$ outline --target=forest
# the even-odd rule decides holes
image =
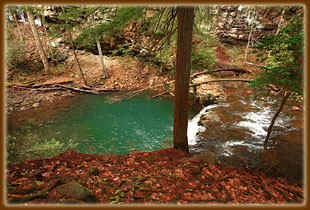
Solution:
[[[5,5],[5,119],[6,123],[5,146],[5,205],[65,204],[70,205],[201,205],[289,205],[303,206],[306,201],[305,192],[304,99],[305,9],[303,5],[199,5],[188,6],[66,5]]]

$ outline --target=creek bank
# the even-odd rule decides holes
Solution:
[[[150,204],[247,204],[302,204],[304,200],[304,191],[302,187],[288,184],[287,180],[282,178],[269,178],[264,173],[253,171],[249,172],[239,169],[210,164],[202,159],[191,159],[187,153],[171,148],[149,152],[136,152],[125,155],[98,155],[84,154],[72,151],[68,151],[53,157],[12,163],[8,165],[6,173],[8,182],[6,195],[9,204],[24,203],[28,205],[41,203],[68,203],[82,203],[94,201],[98,204],[133,204],[137,203]],[[31,194],[39,195],[30,190],[34,186],[40,189],[41,196],[31,196]],[[22,200],[21,197],[31,199]],[[70,185],[72,188],[64,187]]]

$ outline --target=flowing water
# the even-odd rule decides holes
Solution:
[[[199,131],[192,142],[190,149],[191,153],[196,154],[207,152],[213,152],[222,163],[239,167],[244,167],[240,157],[244,158],[250,167],[258,166],[263,149],[263,145],[269,124],[276,111],[271,104],[275,103],[271,101],[266,102],[257,100],[253,101],[251,95],[251,90],[241,85],[226,85],[224,87],[227,98],[226,102],[209,106],[202,109],[198,115],[194,117],[193,121],[198,121],[202,115],[210,116],[203,126],[197,126]],[[274,125],[268,145],[269,153],[271,160],[270,174],[277,176],[281,175],[297,182],[303,179],[303,169],[304,153],[303,149],[304,141],[303,111],[293,111],[291,116],[281,113]],[[272,145],[271,143],[274,138],[276,144]]]
[[[38,108],[13,114],[8,117],[8,135],[19,140],[19,152],[13,153],[21,159],[31,157],[35,154],[47,155],[42,150],[48,150],[48,154],[52,154],[53,149],[59,152],[59,146],[62,150],[67,147],[84,153],[101,154],[127,154],[134,151],[152,151],[172,147],[173,121],[173,101],[168,99],[152,99],[150,93],[145,93],[121,102],[108,104],[105,95],[81,95],[64,99],[48,104],[43,104]],[[210,105],[198,111],[190,107],[188,130],[189,149],[192,154],[212,151],[220,161],[226,164],[241,167],[240,155],[252,166],[257,165],[262,151],[264,138],[271,119],[275,111],[269,103],[251,100],[251,91],[241,85],[233,86],[223,86],[228,100],[224,103]],[[285,176],[300,180],[302,176],[303,160],[303,112],[298,110],[292,118],[282,114],[276,122],[271,138],[276,138],[276,146],[272,148],[278,170],[272,172],[281,174],[285,171]],[[201,116],[206,114],[211,116],[203,125],[198,125]],[[295,157],[294,161],[287,157]]]

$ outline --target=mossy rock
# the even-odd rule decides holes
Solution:
[[[73,199],[82,201],[88,203],[96,202],[97,200],[95,195],[88,189],[83,186],[77,182],[73,181],[71,181],[56,188],[56,193],[66,196],[68,196]]]

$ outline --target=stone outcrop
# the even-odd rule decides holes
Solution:
[[[196,98],[203,106],[207,106],[213,104],[215,104],[221,101],[225,100],[226,97],[225,97],[223,88],[221,84],[217,83],[206,83],[208,84],[203,84],[199,86],[196,87],[196,91],[194,90],[196,93]],[[212,80],[212,77],[209,75],[201,75],[191,81],[195,84],[200,83],[207,81]]]
[[[264,36],[269,35],[275,34],[278,28],[279,22],[281,26],[280,19],[285,16],[282,13],[283,6],[276,6],[272,7],[247,5],[230,5],[226,6],[222,5],[220,6],[215,6],[210,10],[210,14],[212,17],[212,22],[211,26],[207,27],[213,33],[223,42],[226,42],[230,44],[246,44],[248,41],[250,33],[251,33],[251,41],[256,42]],[[292,17],[301,12],[303,7],[292,6],[288,7],[285,13],[286,18]],[[252,27],[252,34],[251,32]]]

